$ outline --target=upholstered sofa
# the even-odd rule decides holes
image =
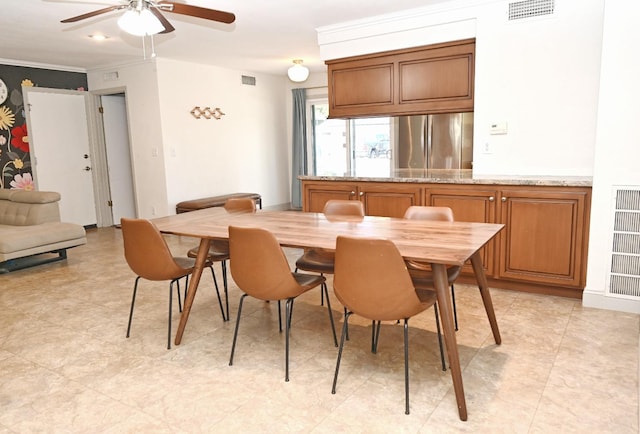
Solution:
[[[84,227],[77,224],[61,222],[59,208],[60,194],[55,192],[32,191],[0,189],[0,273],[53,261],[66,259],[66,249],[80,245],[86,244],[86,233]],[[58,256],[43,255],[45,253],[52,253]]]

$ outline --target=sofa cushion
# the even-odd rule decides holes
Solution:
[[[16,190],[0,190],[0,194],[8,196],[8,199],[0,200],[0,225],[13,225],[17,226],[34,225],[49,222],[56,222],[60,220],[60,215],[58,202],[60,195],[54,192],[36,192]]]
[[[7,254],[40,246],[57,243],[61,241],[85,238],[86,234],[85,229],[80,225],[71,223],[55,222],[50,222],[37,225],[25,226],[16,226],[0,225],[0,254]]]
[[[37,204],[42,204],[47,203],[58,202],[61,198],[60,194],[56,192],[40,191],[11,190],[10,190],[13,193],[9,196],[9,200],[15,202]]]

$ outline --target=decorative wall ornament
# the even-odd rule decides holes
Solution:
[[[210,119],[213,118],[219,121],[225,113],[220,110],[220,108],[216,108],[212,109],[209,107],[202,108],[196,105],[190,112],[194,118],[199,119],[203,117],[206,119]]]

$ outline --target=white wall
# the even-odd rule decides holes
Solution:
[[[278,76],[245,72],[210,66],[163,59],[157,59],[159,95],[169,205],[174,209],[176,203],[185,200],[237,192],[254,192],[262,194],[264,207],[290,203],[288,176],[290,168],[286,127],[285,94],[286,76]],[[190,113],[194,106],[218,108],[226,114],[219,119],[195,119]],[[240,78],[242,74],[256,77],[256,86],[243,85]]]
[[[235,192],[257,192],[263,196],[263,206],[278,206],[290,203],[290,156],[288,148],[285,95],[286,77],[244,72],[217,67],[158,58],[153,61],[88,71],[88,86],[93,91],[107,89],[125,89],[129,119],[134,177],[139,217],[150,218],[175,213],[175,205],[180,201]],[[195,119],[190,113],[194,106],[220,108],[225,114],[220,120]],[[241,74],[256,76],[256,86],[241,85]],[[118,72],[118,80],[104,80],[105,73]]]
[[[150,61],[87,71],[88,87],[91,91],[107,89],[115,89],[119,92],[125,89],[127,106],[128,120],[130,127],[130,144],[132,151],[132,161],[136,199],[136,206],[140,217],[145,218],[170,214],[167,198],[164,155],[161,151],[163,138],[160,120],[160,107],[158,95],[158,85],[156,75],[156,66],[154,62]],[[114,72],[118,74],[116,80],[105,79],[106,75]]]
[[[484,174],[573,175],[592,176],[601,46],[603,0],[556,0],[556,12],[551,16],[514,21],[507,21],[508,1],[455,1],[369,20],[319,28],[321,54],[324,60],[387,50],[404,48],[472,37],[476,37],[474,140],[474,172]],[[500,136],[489,135],[489,125],[496,122],[508,122],[508,134]],[[488,141],[492,153],[486,154],[482,151]]]
[[[612,243],[612,186],[640,186],[640,130],[637,123],[640,118],[640,59],[637,55],[637,42],[640,38],[640,3],[621,0],[607,0],[604,17],[603,46],[594,174],[587,285],[583,297],[583,305],[640,313],[640,301],[605,295],[606,281]]]

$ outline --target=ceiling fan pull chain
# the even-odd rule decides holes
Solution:
[[[154,41],[154,35],[150,35],[151,45],[151,58],[155,58],[156,56]]]

